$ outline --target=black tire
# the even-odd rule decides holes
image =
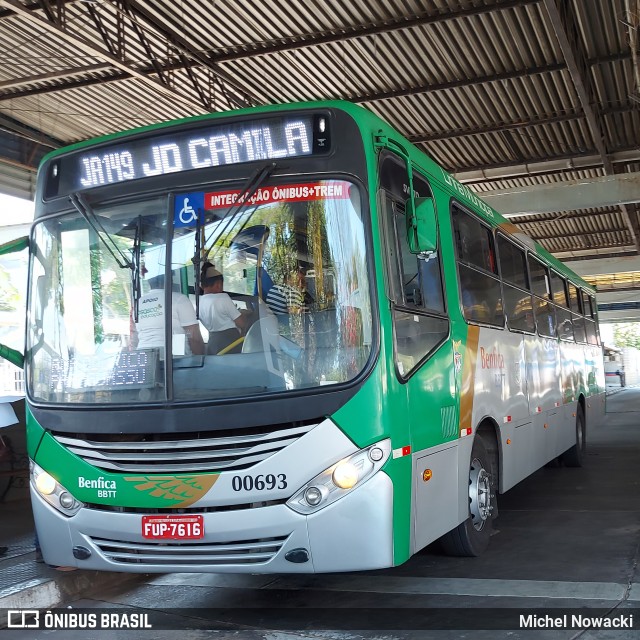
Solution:
[[[474,441],[471,454],[469,476],[469,506],[470,516],[462,523],[441,538],[441,546],[447,555],[462,557],[476,557],[482,554],[487,548],[493,528],[492,522],[494,510],[496,506],[496,497],[494,487],[495,480],[491,476],[491,459],[487,451],[487,447],[481,437],[476,437]]]
[[[586,459],[586,422],[582,406],[578,405],[576,416],[576,444],[562,454],[561,458],[564,465],[568,467],[582,467]]]

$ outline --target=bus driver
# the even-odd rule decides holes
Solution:
[[[200,299],[199,308],[200,321],[210,333],[207,349],[208,354],[216,354],[222,349],[237,341],[242,331],[247,328],[248,320],[248,315],[238,310],[230,296],[223,291],[224,282],[223,275],[211,265],[203,270],[201,284],[204,294]],[[238,345],[228,352],[235,353],[240,351],[242,345]]]

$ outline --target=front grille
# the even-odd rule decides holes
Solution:
[[[140,474],[209,472],[246,469],[268,458],[291,444],[316,426],[315,422],[311,424],[302,424],[273,427],[267,432],[221,435],[212,438],[209,433],[184,434],[161,440],[162,435],[148,436],[131,436],[115,435],[101,438],[77,435],[51,434],[59,443],[91,465],[108,471],[136,473]]]
[[[95,538],[89,538],[108,560],[121,564],[136,564],[197,566],[202,565],[216,566],[227,565],[254,565],[266,563],[274,557],[286,542],[288,536],[218,543],[151,542],[134,542]]]
[[[101,511],[119,513],[127,513],[148,515],[161,514],[186,514],[195,513],[199,514],[208,513],[214,513],[254,509],[259,509],[286,504],[288,498],[282,499],[248,503],[236,503],[227,505],[169,508],[158,508],[117,506],[105,504],[89,503],[84,503],[86,509],[97,511]]]

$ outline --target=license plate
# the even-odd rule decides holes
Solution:
[[[204,537],[204,523],[202,515],[154,515],[150,516],[142,516],[142,536],[147,539],[172,539],[177,540],[200,539]]]

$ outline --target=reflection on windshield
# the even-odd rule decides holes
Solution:
[[[167,196],[110,206],[92,205],[102,227],[97,230],[76,212],[37,224],[34,235],[39,250],[32,259],[28,376],[32,398],[46,402],[89,403],[161,402],[166,400],[166,377],[172,375],[172,399],[179,401],[213,399],[296,390],[346,382],[362,370],[370,354],[372,331],[365,238],[358,187],[343,180],[260,186],[245,202],[237,202],[241,190],[217,189],[214,185],[195,193],[176,193],[169,213]],[[132,304],[132,287],[137,284],[127,269],[120,269],[114,256],[137,257],[141,289],[137,319]],[[104,229],[118,250],[107,251],[97,232]],[[184,216],[185,206],[194,215]],[[173,217],[173,231],[166,231]]]

